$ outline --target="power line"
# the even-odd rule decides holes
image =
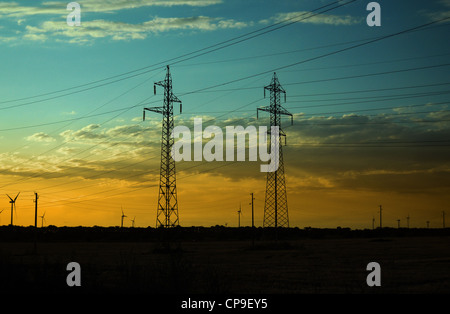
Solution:
[[[70,160],[75,156],[92,149],[100,145],[110,142],[112,138],[109,139],[99,143],[94,144],[93,146],[89,147],[84,150],[73,155],[62,161],[61,162],[69,161]],[[66,144],[70,142],[67,141],[51,149],[44,152],[37,156],[35,157],[38,157],[46,154],[56,149],[61,147]],[[151,96],[145,99],[138,104],[124,109],[126,109],[126,111],[132,108],[139,106],[144,102],[151,97],[153,97],[153,95],[151,95]],[[31,177],[25,178],[19,181],[15,181],[14,183],[23,182],[31,179],[35,177],[39,176],[39,174],[35,174],[35,175]],[[26,163],[34,159],[35,158],[32,158],[27,161],[21,162],[23,163],[17,164],[20,165]],[[243,106],[247,106],[252,104],[261,99],[259,99]],[[114,116],[114,117],[110,119],[103,123],[103,124],[117,117],[118,116]],[[0,187],[1,188],[11,185],[9,184],[1,186]],[[2,170],[4,171],[0,171],[0,174],[5,172],[7,170]],[[133,127],[136,125],[131,125],[128,129]],[[232,112],[236,110],[232,110],[228,112]]]
[[[369,44],[400,35],[420,29],[425,27],[431,25],[445,21],[450,19],[450,16],[444,18],[427,23],[404,30],[399,32],[393,33],[359,44],[337,50],[314,57],[275,68],[266,71],[251,75],[235,79],[229,81],[198,89],[194,91],[183,94],[184,95],[201,92],[219,87],[228,85],[242,81],[254,77],[256,77],[281,70],[308,62],[316,60],[333,55],[353,49],[361,47]],[[429,68],[441,66],[445,66],[443,65],[439,65],[435,66],[430,66]],[[444,64],[446,66],[450,64]]]
[[[365,77],[372,76],[383,75],[396,73],[413,71],[441,67],[445,67],[450,65],[450,63],[442,64],[420,67],[405,69],[389,71],[373,73],[358,75],[319,80],[298,82],[292,83],[287,83],[283,85],[293,85],[322,82],[338,80],[345,79],[349,79]],[[101,113],[74,118],[51,122],[37,124],[26,126],[13,127],[9,128],[0,129],[0,132],[19,130],[23,129],[40,127],[45,126],[67,122],[76,121],[92,117],[99,116],[111,113],[122,111],[124,109],[117,109]],[[181,96],[187,95],[199,92],[202,92],[198,90],[197,91],[193,91],[182,93],[181,92]],[[125,108],[126,109],[130,109],[135,108],[142,105],[140,102],[139,104]],[[237,88],[232,90],[241,90],[246,88]],[[450,83],[442,83],[442,85],[446,85]],[[256,87],[251,87],[251,89],[258,88]],[[296,97],[299,95],[295,95],[292,97]],[[156,103],[156,101],[151,103]]]
[[[384,88],[376,89],[356,90],[348,91],[334,92],[322,93],[308,94],[304,94],[290,95],[289,98],[304,97],[313,97],[318,96],[337,95],[345,94],[362,93],[366,93],[382,91],[388,91],[406,89],[430,87],[449,85],[450,85],[450,82],[444,82],[446,83],[427,84],[417,85],[398,87]]]
[[[317,148],[326,147],[335,148],[339,147],[348,148],[420,148],[433,147],[431,148],[440,147],[450,147],[450,140],[443,140],[441,141],[429,141],[407,142],[391,142],[393,143],[385,142],[381,142],[380,144],[374,143],[320,143],[312,143],[308,142],[302,143],[290,143],[287,147],[291,146],[314,147],[319,147]]]
[[[45,154],[50,153],[49,152],[61,147],[68,143],[68,141],[66,141],[54,147],[47,151],[40,154],[35,157],[21,163],[22,164],[30,161],[37,157],[41,156]],[[97,146],[108,142],[112,140],[111,138],[109,139],[104,141],[100,143],[96,143],[96,144],[86,149],[81,152],[78,152],[75,156]],[[103,124],[108,122],[116,118],[126,111],[130,110],[130,108],[126,109],[121,111],[123,112],[103,122]],[[71,156],[62,162],[67,161],[73,158],[73,156]],[[0,188],[2,188],[7,186],[11,184],[1,185]],[[20,181],[15,181],[15,183],[25,181],[23,180],[18,180]],[[6,170],[2,170],[1,172],[0,170],[0,174],[5,171]],[[151,96],[146,99],[153,97]]]
[[[203,48],[155,63],[154,64],[130,71],[91,82],[37,95],[8,100],[0,102],[0,104],[20,101],[42,97],[57,94],[64,92],[71,91],[62,95],[54,96],[39,100],[32,101],[21,104],[0,108],[0,110],[29,105],[40,102],[59,98],[86,91],[118,82],[157,70],[152,68],[169,64],[171,65],[182,62],[222,49],[248,40],[293,24],[303,20],[305,20],[314,16],[349,4],[358,0],[352,0],[346,3],[341,3],[341,1],[335,1],[315,9],[309,12],[315,12],[336,4],[340,4],[339,5],[330,9],[314,14],[312,14],[300,20],[297,19],[308,13],[303,13],[258,29],[244,34]],[[80,89],[78,88],[84,88],[75,92],[74,89]],[[97,83],[98,85],[86,87]],[[269,29],[278,26],[277,28],[271,30]],[[262,31],[265,31],[260,34],[255,34]],[[231,43],[239,39],[242,39],[234,43]],[[182,59],[183,60],[175,61],[178,59]],[[245,38],[250,35],[252,36]]]
[[[330,102],[348,100],[368,100],[370,99],[384,101],[389,100],[393,100],[409,98],[417,98],[433,96],[445,95],[450,93],[450,91],[428,91],[430,92],[418,93],[397,94],[387,95],[372,96],[358,97],[342,98],[320,99],[311,99],[304,101],[309,103],[314,102]],[[305,106],[301,108],[306,108],[317,107],[317,105],[312,105],[310,106]],[[298,102],[289,101],[286,103],[296,103]],[[328,104],[322,104],[321,106],[328,106]]]
[[[320,14],[322,14],[341,7],[342,7],[359,0],[351,0],[343,4],[341,1],[336,1],[323,6],[308,12],[305,12],[291,18],[286,19],[282,21],[271,25],[271,26],[263,28],[254,32],[248,33],[251,34],[263,30],[270,27],[285,23],[285,24],[272,29],[267,30],[259,34],[256,34],[238,41],[229,43],[229,44],[201,53],[197,55],[185,58],[172,63],[170,64],[172,65],[192,59],[224,48],[255,38],[268,33],[285,27],[308,19]],[[321,10],[335,4],[339,4],[336,6],[325,10]],[[229,41],[232,41],[247,36],[249,34],[242,36],[233,39]],[[307,14],[311,14],[299,20],[297,19]],[[320,10],[322,11],[315,13],[313,13]],[[291,21],[288,23],[285,22]]]
[[[390,74],[407,72],[414,71],[429,69],[435,68],[446,67],[450,65],[450,63],[446,63],[442,64],[431,65],[419,67],[405,69],[395,70],[380,72],[364,74],[348,76],[335,78],[324,79],[299,82],[285,84],[288,85],[295,85],[306,84],[315,83],[326,82],[345,79],[350,79],[366,77]]]
[[[206,173],[214,170],[232,165],[238,162],[236,161],[232,162],[228,162],[222,165],[218,166],[195,173],[177,178],[177,180],[181,180],[204,173]],[[123,192],[116,193],[113,195],[101,197],[99,197],[94,199],[84,200],[87,201],[91,201],[97,199],[103,199],[108,197],[112,197],[123,194],[130,193],[129,191],[125,191]],[[157,187],[160,185],[157,183],[153,184],[142,187],[134,189],[133,192],[143,190],[152,187]],[[101,194],[106,192],[102,191],[98,192],[87,195],[82,196],[85,197]],[[107,192],[119,190],[123,188],[124,187],[118,187],[120,188],[109,189]],[[46,205],[46,207],[55,206],[60,206],[65,204],[56,204],[54,205]],[[81,197],[75,197],[64,200],[62,200],[62,202],[69,200],[80,198]],[[56,203],[61,201],[54,201],[56,202],[48,202],[44,204],[52,203]],[[80,202],[85,202],[83,201],[77,201]],[[208,164],[210,163],[205,163]]]

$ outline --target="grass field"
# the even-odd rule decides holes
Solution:
[[[69,229],[52,228],[41,230],[35,237],[32,228],[13,229],[4,226],[0,232],[4,241],[0,242],[0,292],[30,292],[53,293],[75,292],[84,293],[150,293],[251,294],[350,293],[450,293],[450,234],[447,229],[432,233],[425,230],[419,232],[390,230],[377,233],[373,230],[362,232],[343,230],[333,232],[317,230],[313,233],[302,230],[281,232],[275,240],[257,230],[254,243],[249,228],[242,230],[227,228],[209,228],[181,230],[176,235],[162,241],[156,229],[127,230],[98,228],[94,233],[90,228]],[[78,262],[81,267],[81,287],[68,287],[66,283],[67,272],[66,267],[69,262]],[[374,261],[381,265],[381,287],[370,287],[366,284],[367,264]]]

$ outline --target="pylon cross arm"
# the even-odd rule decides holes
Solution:
[[[181,100],[176,97],[178,96],[175,96],[172,92],[171,96],[171,100],[172,102],[176,102],[181,103]]]

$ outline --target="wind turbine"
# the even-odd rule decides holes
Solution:
[[[3,208],[0,212],[0,215],[4,210]]]
[[[10,198],[11,208],[11,227],[13,224],[13,209],[16,209],[15,203],[20,193],[20,191],[13,200],[7,193],[6,195]]]
[[[43,227],[43,224],[45,220],[45,211],[44,214],[42,216],[38,216],[41,218],[41,227]]]
[[[240,227],[240,218],[242,214],[241,205],[240,203],[240,207],[238,211],[237,210],[238,216],[238,227]]]
[[[134,227],[135,223],[135,215],[134,218],[130,221],[132,221],[132,227]]]
[[[127,218],[126,214],[125,216],[122,208],[120,209],[122,209],[121,224],[121,228],[123,228],[123,221],[126,216]]]

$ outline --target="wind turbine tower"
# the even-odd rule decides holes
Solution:
[[[121,224],[121,228],[123,228],[123,221],[125,217],[127,217],[124,213],[122,208]]]
[[[20,191],[13,200],[7,193],[8,198],[9,197],[11,205],[11,226],[13,226],[13,210],[17,208],[16,207],[15,203],[20,193]]]
[[[40,215],[41,221],[41,229],[43,226],[43,224],[45,220],[45,211],[44,213],[41,217]]]

